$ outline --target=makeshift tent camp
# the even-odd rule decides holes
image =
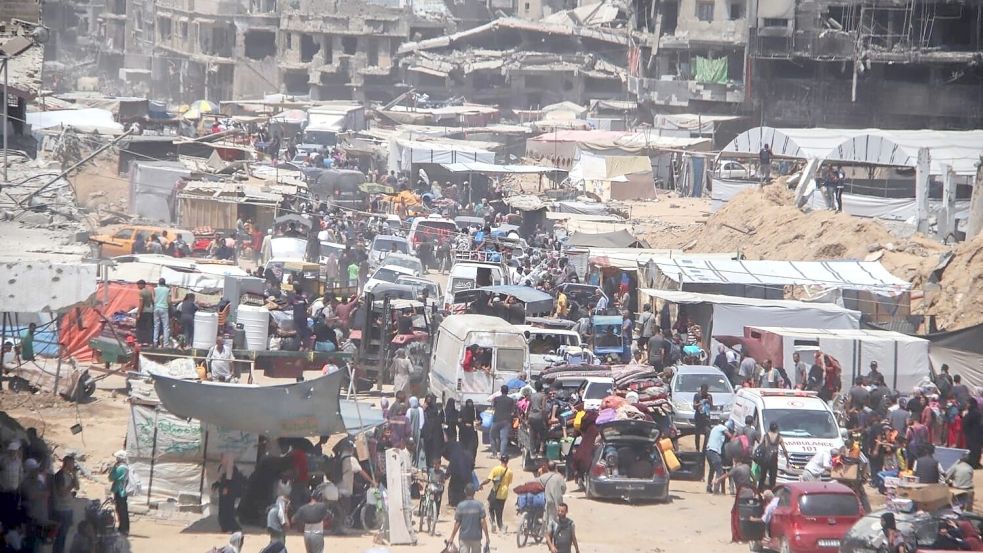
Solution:
[[[836,329],[761,327],[747,326],[744,331],[743,342],[746,351],[757,360],[771,359],[777,366],[788,368],[793,367],[792,354],[799,351],[806,362],[810,361],[812,352],[821,351],[834,357],[842,368],[842,389],[847,390],[857,376],[867,374],[870,361],[877,361],[880,372],[884,375],[886,384],[893,389],[906,390],[917,384],[929,371],[929,340],[890,331],[859,329]]]
[[[176,200],[175,193],[178,183],[181,179],[190,177],[191,173],[184,165],[176,162],[153,162],[140,161],[131,163],[129,177],[129,210],[131,214],[150,220],[168,222],[174,222],[176,218],[175,206]]]
[[[485,148],[485,143],[477,143],[444,139],[443,141],[421,141],[401,139],[394,139],[390,141],[389,156],[389,169],[395,171],[412,171],[412,164],[446,164],[464,162],[481,162],[493,165],[495,156],[493,152]]]
[[[683,306],[689,321],[701,325],[707,346],[711,336],[743,336],[744,326],[776,326],[798,328],[860,329],[860,312],[827,303],[811,303],[798,301],[749,298],[711,294],[641,288],[639,291],[643,298],[647,296]]]
[[[139,304],[139,292],[135,283],[110,282],[99,284],[94,297],[97,303],[88,307],[81,307],[67,314],[64,320],[67,323],[60,326],[60,342],[63,348],[63,355],[81,362],[91,362],[94,358],[94,353],[89,344],[90,340],[100,335],[103,327],[103,322],[117,312],[128,312],[137,308]]]

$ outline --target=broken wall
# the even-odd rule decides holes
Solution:
[[[730,43],[735,45],[746,43],[747,37],[746,0],[680,0],[675,36],[692,40]]]
[[[36,22],[40,21],[40,6],[37,0],[2,0],[0,3],[0,21],[9,21],[12,19],[21,19],[30,22]]]
[[[236,62],[233,86],[234,98],[256,98],[279,91],[278,80],[278,61],[274,56],[261,60],[254,60],[246,59],[239,57]]]

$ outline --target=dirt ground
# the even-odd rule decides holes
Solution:
[[[671,487],[672,502],[668,504],[635,505],[589,500],[570,482],[567,497],[571,517],[577,524],[581,549],[584,553],[647,552],[713,550],[718,553],[745,551],[747,546],[730,543],[729,522],[730,497],[708,496],[700,483],[672,482]],[[103,499],[107,493],[106,469],[112,462],[112,453],[122,447],[128,414],[122,378],[112,377],[101,381],[94,401],[78,406],[43,395],[18,395],[0,391],[0,407],[26,427],[36,426],[58,455],[73,450],[86,455],[82,464],[91,476],[83,479],[80,497]],[[153,511],[132,515],[131,549],[137,553],[205,552],[228,541],[227,536],[219,532],[216,518],[182,513],[165,516]],[[441,512],[437,537],[421,536],[419,546],[393,546],[391,550],[439,552],[443,546],[443,539],[451,532],[453,511],[446,508]],[[514,504],[509,504],[506,513],[507,533],[492,536],[492,550],[504,553],[518,551],[514,531],[517,525]],[[327,550],[341,553],[363,552],[374,545],[372,535],[328,538]],[[259,552],[269,541],[261,528],[247,528],[244,553]],[[288,535],[288,551],[304,551],[301,534]],[[494,464],[485,451],[479,451],[479,476]],[[518,469],[518,461],[513,461],[517,484],[532,477]],[[83,424],[84,432],[73,435],[69,428],[77,422]],[[546,551],[545,545],[530,545],[522,550]],[[131,506],[131,513],[141,510]]]

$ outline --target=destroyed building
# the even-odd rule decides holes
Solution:
[[[627,30],[608,27],[564,22],[564,13],[558,13],[541,21],[533,22],[515,18],[501,18],[487,24],[457,33],[405,44],[397,50],[405,82],[431,98],[439,100],[461,95],[471,101],[521,109],[531,108],[563,101],[585,104],[589,99],[615,99],[624,97],[625,57],[630,38]]]
[[[944,2],[933,0],[912,0],[904,3],[878,0],[831,1],[769,0],[756,3],[757,13],[750,23],[748,51],[756,106],[767,124],[794,126],[969,129],[983,127],[983,0]]]
[[[395,80],[393,56],[401,42],[444,34],[455,20],[443,1],[421,2],[402,8],[398,2],[311,0],[288,2],[281,0],[106,0],[98,25],[103,36],[97,54],[100,77],[108,82],[116,81],[121,93],[142,94],[184,102],[202,99],[221,101],[281,92],[316,99],[335,98],[374,99],[383,90],[385,98],[391,98]],[[75,6],[95,0],[73,0]]]

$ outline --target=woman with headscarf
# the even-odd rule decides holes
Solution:
[[[445,405],[443,414],[448,440],[456,440],[458,435],[458,425],[460,421],[460,412],[456,406],[456,402],[454,398],[448,398]]]
[[[222,453],[218,470],[217,479],[213,486],[219,495],[218,506],[218,520],[222,532],[238,532],[242,529],[236,517],[235,506],[236,501],[243,493],[245,478],[235,465],[234,458],[231,453]]]
[[[424,422],[421,434],[422,446],[425,457],[426,468],[433,468],[435,461],[440,457],[444,444],[444,438],[443,425],[445,417],[434,394],[428,394],[425,399],[424,404]]]
[[[970,460],[970,463],[975,469],[980,467],[980,457],[983,450],[983,416],[975,399],[971,398],[968,402],[967,409],[962,417],[962,430],[966,447],[969,451],[968,455]]]
[[[599,429],[596,423],[598,412],[595,410],[588,410],[581,420],[580,427],[581,441],[572,454],[572,473],[575,480],[579,481],[579,478],[587,473],[590,469],[593,460],[594,450],[599,433]]]
[[[426,421],[426,417],[417,397],[413,396],[409,398],[409,407],[406,414],[408,443],[411,455],[412,465],[417,468],[423,468],[422,460],[424,445],[423,447],[422,430]]]
[[[229,537],[229,543],[222,547],[219,551],[219,553],[241,553],[244,540],[244,534],[240,531],[236,531]]]
[[[408,408],[406,401],[406,396],[404,391],[398,390],[395,395],[395,399],[388,411],[387,418],[391,436],[391,446],[397,448],[401,448],[407,437],[407,426],[406,415]]]
[[[447,471],[449,476],[448,489],[448,502],[450,506],[455,507],[465,498],[465,487],[472,482],[472,477],[474,469],[474,460],[459,441],[448,441],[445,456],[449,462]]]
[[[475,424],[478,416],[475,406],[472,400],[468,399],[461,411],[458,425],[459,441],[464,449],[469,453],[472,463],[476,461],[479,442]]]
[[[392,363],[392,369],[391,371],[394,376],[394,392],[400,392],[409,393],[410,379],[410,375],[413,369],[412,362],[407,358],[406,349],[399,349],[396,353],[395,358]]]

